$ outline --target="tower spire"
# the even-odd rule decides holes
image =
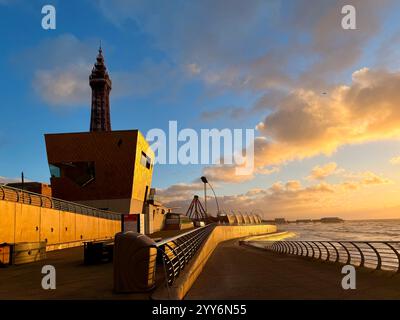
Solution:
[[[92,91],[91,116],[90,131],[111,131],[110,110],[109,96],[112,88],[112,83],[109,77],[102,52],[101,41],[95,63],[89,78],[89,83],[91,87]]]

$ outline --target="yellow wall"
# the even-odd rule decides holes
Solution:
[[[153,151],[146,140],[140,132],[138,132],[134,170],[134,179],[132,197],[130,213],[142,213],[143,206],[143,202],[145,194],[146,186],[148,186],[148,195],[151,187],[152,178],[152,174],[155,156]],[[141,164],[141,155],[142,151],[151,159],[152,165],[150,169],[147,168]]]
[[[84,240],[91,240],[98,239],[113,238],[116,232],[120,232],[121,224],[119,220],[113,220],[63,211],[7,201],[0,200],[0,243],[37,242],[47,240],[47,245],[59,244]]]
[[[24,242],[28,240],[24,239],[32,239],[28,241],[35,242],[40,241],[40,207],[39,207],[17,203],[15,205],[15,242]]]
[[[54,210],[45,208],[35,207],[39,209],[40,217],[40,239],[45,241],[49,244],[54,244],[60,242],[60,216],[59,212]]]
[[[166,290],[165,287],[161,286],[156,290],[152,296],[153,300],[167,299],[178,300],[182,300],[200,274],[209,258],[219,243],[232,239],[259,235],[263,235],[275,233],[277,229],[275,225],[270,225],[260,224],[258,225],[251,225],[243,226],[245,225],[232,226],[228,225],[224,226],[219,225],[215,227],[193,259],[179,276],[172,286]]]
[[[60,211],[60,241],[61,243],[75,241],[76,237],[76,226],[75,224],[77,215],[73,213]]]
[[[14,241],[15,214],[15,209],[16,203],[12,202],[4,201],[0,201],[0,243],[5,242],[9,242],[13,243]]]

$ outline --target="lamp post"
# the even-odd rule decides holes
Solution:
[[[206,197],[206,185],[207,183],[210,187],[214,195],[216,201],[217,209],[217,214],[218,216],[220,212],[218,200],[214,190],[211,184],[210,184],[205,176],[203,176],[202,175],[201,180],[204,184],[205,200],[205,210],[207,214]]]
[[[202,176],[201,179],[201,180],[204,184],[204,195],[205,211],[207,215],[207,200],[206,189],[206,185],[208,182],[206,178],[207,177]]]

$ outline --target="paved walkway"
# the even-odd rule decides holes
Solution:
[[[73,248],[48,252],[46,260],[17,266],[12,266],[4,268],[0,268],[0,300],[5,299],[128,299],[141,300],[150,298],[150,293],[126,294],[115,294],[113,291],[113,263],[107,263],[87,266],[83,264],[84,250],[82,246]],[[53,265],[56,269],[56,290],[43,290],[41,286],[42,277],[41,270],[44,265]],[[154,238],[168,238],[188,231],[190,230],[170,230],[154,233],[150,237]],[[157,275],[157,282],[162,282],[163,270],[159,268],[161,276]]]
[[[149,299],[149,294],[117,294],[113,293],[113,263],[107,263],[87,266],[83,264],[83,247],[77,247],[58,251],[48,252],[46,260],[17,266],[12,266],[5,268],[0,268],[0,299],[96,299]],[[44,290],[41,286],[42,277],[41,270],[43,265],[53,265],[56,269],[56,290]]]
[[[357,269],[356,290],[342,290],[341,281],[344,275],[341,274],[341,265],[322,262],[294,256],[290,256],[239,245],[237,240],[225,242],[218,246],[211,256],[201,274],[185,297],[187,299],[400,299],[400,275],[395,275],[384,272],[378,272],[365,269]]]

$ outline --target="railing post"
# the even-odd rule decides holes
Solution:
[[[289,242],[288,240],[288,243],[290,247],[289,255],[290,254],[294,254],[295,250],[295,248],[290,240]]]
[[[373,257],[373,262],[376,262],[375,270],[382,270],[382,268],[390,267],[390,270],[400,274],[400,241],[373,241],[369,242],[351,241],[276,241],[264,248],[281,253],[293,254],[301,256],[307,255],[305,256],[327,261],[331,261],[335,263],[351,264],[360,267],[364,267],[367,259],[371,252],[368,250],[370,249],[375,253],[376,261]],[[396,265],[394,270],[391,258],[388,254],[391,254],[386,247],[387,247],[392,251],[396,258]],[[355,260],[358,252],[360,256],[360,264],[356,263]],[[369,249],[363,250],[363,248],[360,244],[366,245]],[[344,261],[342,250],[346,252],[346,257]],[[323,251],[326,252],[326,258],[323,258]],[[335,258],[330,259],[335,252]],[[375,246],[374,244],[379,244],[379,246]],[[316,255],[318,249],[318,257]],[[358,251],[355,252],[354,248]]]
[[[313,242],[317,248],[319,253],[319,255],[317,259],[321,259],[322,255],[322,252],[318,244],[318,242],[313,241]]]
[[[283,242],[285,249],[285,254],[288,254],[290,250],[289,246],[286,241],[283,241]]]
[[[366,242],[367,245],[373,250],[377,257],[377,263],[376,270],[381,270],[382,262],[381,256],[380,255],[378,251],[370,242]]]
[[[305,243],[309,244],[310,244],[310,245],[312,252],[312,258],[314,258],[315,254],[315,253],[313,246],[309,243],[311,243],[313,242],[308,242],[308,241]]]
[[[335,245],[331,244],[333,243],[329,241],[327,243],[331,245],[334,249],[336,253],[336,258],[335,262],[336,264],[339,260],[339,252]]]
[[[349,251],[345,245],[341,242],[337,242],[345,249],[347,255],[347,259],[346,264],[350,264],[351,260],[351,256]]]
[[[300,242],[295,242],[299,244],[297,245],[299,245],[301,250],[301,254],[299,255],[303,256],[303,251],[304,253],[302,243]]]
[[[358,251],[360,255],[361,258],[359,267],[364,267],[365,259],[364,255],[360,247],[354,242],[350,242]]]
[[[325,261],[329,261],[330,257],[330,252],[326,245],[322,242],[319,242],[325,249],[327,253],[327,256]],[[322,258],[322,255],[321,256]]]
[[[395,254],[397,258],[398,264],[397,271],[395,272],[400,273],[400,255],[399,251],[395,249],[392,245],[387,242],[384,242],[388,247],[392,249]]]

